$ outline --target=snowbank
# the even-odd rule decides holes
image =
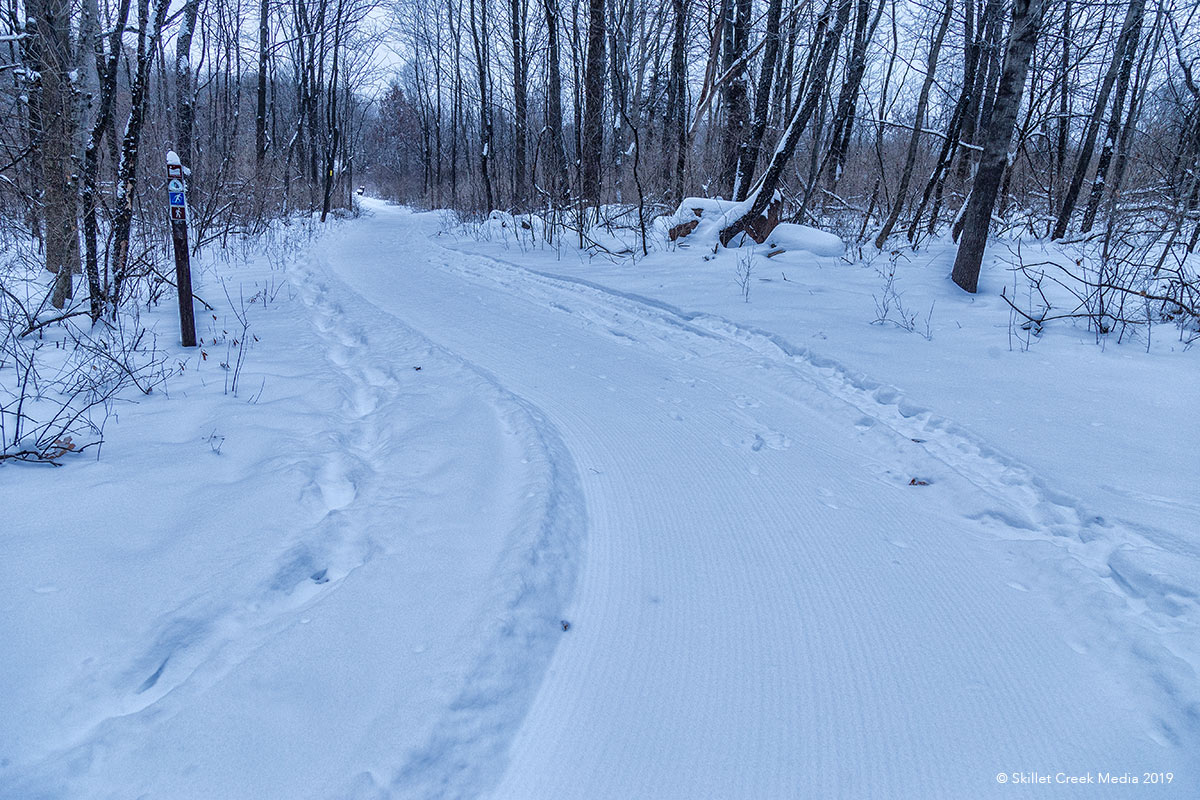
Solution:
[[[769,234],[766,244],[772,247],[779,247],[789,251],[805,251],[817,256],[826,257],[834,257],[841,256],[845,249],[844,243],[836,235],[807,226],[790,223],[781,223]]]

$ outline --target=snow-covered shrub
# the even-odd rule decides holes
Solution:
[[[86,297],[79,297],[63,310],[47,309],[46,294],[37,266],[28,260],[10,259],[0,273],[0,461],[15,460],[56,464],[67,454],[101,444],[105,422],[123,395],[133,390],[148,395],[167,378],[166,354],[158,348],[156,338],[141,323],[138,305],[112,319],[103,318],[91,326]]]
[[[1069,243],[1026,245],[1019,238],[1010,246],[1007,258],[1014,282],[1003,294],[1024,330],[1037,333],[1051,321],[1069,320],[1084,324],[1098,340],[1114,335],[1119,343],[1129,337],[1143,337],[1148,341],[1156,324],[1169,323],[1177,326],[1179,339],[1189,344],[1200,338],[1200,262],[1196,254],[1187,252],[1186,242],[1160,241],[1160,236],[1140,236],[1091,238]]]

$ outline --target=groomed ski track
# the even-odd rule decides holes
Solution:
[[[577,482],[587,528],[572,566],[574,593],[548,665],[511,659],[528,637],[503,635],[484,642],[481,663],[517,664],[518,675],[481,670],[435,725],[427,743],[361,774],[348,790],[358,797],[630,798],[1039,797],[1048,787],[1001,784],[1000,773],[1137,773],[1166,770],[1194,777],[1200,767],[1195,675],[1188,663],[1196,632],[1170,608],[1182,593],[1138,565],[1143,536],[1081,507],[963,426],[915,404],[888,388],[776,337],[520,266],[517,253],[504,260],[460,252],[437,237],[437,217],[372,203],[372,219],[350,224],[325,243],[326,262],[311,279],[341,281],[370,306],[373,326],[393,318],[454,355],[518,401],[553,441],[558,474]],[[1055,797],[1095,797],[1096,787],[1055,785]],[[1159,796],[1188,796],[1184,783],[1148,788]],[[497,719],[485,712],[499,704],[508,710]]]

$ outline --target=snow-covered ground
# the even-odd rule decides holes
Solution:
[[[1170,334],[1099,347],[1087,332],[1060,323],[1035,339],[1012,333],[996,266],[973,299],[948,283],[950,250],[939,246],[896,260],[894,288],[918,319],[916,332],[874,323],[889,259],[849,264],[798,231],[779,257],[664,245],[637,262],[532,245],[512,220],[447,231],[444,218],[368,201],[369,215],[346,222],[297,259],[260,261],[225,280],[254,302],[238,397],[225,394],[227,337],[242,331],[226,307],[200,325],[209,357],[177,350],[186,367],[162,392],[118,410],[99,461],[86,454],[58,470],[0,467],[5,522],[0,554],[12,575],[0,591],[1,797],[334,797],[659,798],[1196,797],[1200,791],[1200,634],[1199,362]],[[1060,784],[1073,776],[1143,780],[1170,772],[1168,785]]]

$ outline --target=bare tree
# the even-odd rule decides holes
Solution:
[[[1124,50],[1119,59],[1119,66],[1115,87],[1115,93],[1103,143],[1094,174],[1092,188],[1080,227],[1081,233],[1088,233],[1091,229],[1105,189],[1108,172],[1122,127],[1122,113],[1129,90],[1144,17],[1144,2],[1132,3],[1130,9],[1134,16],[1132,20]],[[1137,96],[1131,98],[1131,109],[1137,109]]]
[[[1057,218],[1052,238],[1059,239],[1065,236],[1069,222],[1093,156],[1095,144],[1110,94],[1125,61],[1126,52],[1135,36],[1135,31],[1140,29],[1145,4],[1145,0],[1130,0],[1124,21],[1114,49],[1114,53],[1102,80],[1070,183],[1063,198],[1062,206]]]
[[[484,211],[488,212],[494,208],[493,194],[489,166],[492,156],[492,119],[489,95],[491,78],[490,73],[490,59],[487,21],[488,17],[487,0],[479,0],[479,10],[477,15],[475,0],[469,0],[469,22],[476,63],[480,100],[480,174],[484,190]]]
[[[752,120],[748,136],[739,148],[737,171],[734,181],[733,199],[744,200],[748,194],[750,184],[754,176],[770,109],[770,95],[774,79],[775,64],[778,60],[781,35],[779,29],[782,10],[782,0],[770,0],[766,20],[766,42],[757,86]]]
[[[546,126],[549,136],[549,145],[547,149],[547,171],[550,176],[550,196],[555,203],[563,200],[569,184],[565,143],[563,130],[561,60],[559,42],[560,18],[557,0],[542,0],[547,32],[547,55]]]
[[[664,126],[664,137],[665,150],[662,169],[663,181],[671,198],[677,202],[683,198],[689,140],[687,120],[687,68],[685,56],[688,9],[688,0],[671,0],[672,13],[671,46],[667,82],[667,102]]]
[[[98,37],[95,42],[95,60],[99,83],[98,107],[85,150],[81,184],[81,201],[86,262],[86,274],[89,287],[91,316],[94,323],[102,315],[105,299],[99,271],[97,202],[100,149],[104,138],[113,129],[115,96],[117,91],[117,71],[121,49],[120,40],[128,19],[130,0],[120,0],[108,37]]]
[[[953,281],[967,292],[976,293],[979,274],[990,228],[992,213],[1003,173],[1008,162],[1009,148],[1024,90],[1030,61],[1039,35],[1045,0],[1014,0],[1012,19],[1003,69],[994,99],[983,151],[963,216],[964,226],[952,273]]]
[[[882,249],[901,213],[910,184],[923,130],[930,92],[934,79],[941,46],[949,26],[954,5],[952,0],[947,0],[928,51],[925,76],[918,99],[911,135],[901,178],[891,210],[876,238],[875,243],[876,248]]]
[[[175,62],[176,124],[174,151],[181,157],[183,164],[190,169],[193,165],[192,150],[192,138],[195,115],[195,102],[192,88],[191,49],[194,30],[200,7],[201,0],[186,0],[181,16],[181,20],[176,40]]]
[[[747,231],[754,222],[761,217],[774,196],[785,167],[821,98],[826,84],[829,67],[848,21],[852,4],[850,0],[830,0],[819,21],[816,40],[821,42],[808,79],[803,102],[797,101],[796,109],[788,124],[781,141],[771,159],[758,186],[747,199],[753,198],[747,211],[721,231],[719,236],[721,244],[727,246],[737,236]]]
[[[270,35],[269,18],[270,0],[260,0],[258,24],[258,41],[256,87],[255,144],[255,156],[256,172],[261,182],[268,147],[267,141],[267,103],[268,71],[270,52]]]
[[[45,227],[45,269],[56,275],[52,293],[52,304],[61,310],[72,295],[72,278],[79,270],[79,241],[77,219],[75,166],[72,157],[76,120],[70,75],[73,65],[70,37],[70,3],[65,0],[31,0],[27,11],[35,23],[37,67],[40,83],[37,99],[41,127],[35,134],[41,162],[41,196]]]
[[[734,198],[743,193],[738,183],[739,167],[747,141],[749,117],[748,88],[746,79],[750,21],[750,0],[723,0],[722,9],[722,65],[723,77],[722,90],[724,125],[719,183],[721,193]]]
[[[604,139],[603,133],[604,81],[606,58],[606,21],[604,0],[589,0],[586,61],[583,83],[584,107],[581,136],[582,142],[580,157],[582,164],[581,200],[598,204],[600,200],[600,162]]]
[[[527,97],[527,49],[525,32],[527,9],[525,0],[510,0],[510,22],[512,53],[513,83],[514,145],[513,165],[514,175],[514,203],[519,206],[524,202],[527,181],[526,154],[528,116]]]
[[[117,171],[117,209],[113,222],[113,240],[114,244],[112,297],[111,301],[114,312],[119,308],[128,270],[131,230],[137,184],[137,171],[149,84],[150,72],[166,18],[169,0],[158,0],[151,15],[150,0],[138,0],[137,48],[129,115],[121,145],[120,160]]]

